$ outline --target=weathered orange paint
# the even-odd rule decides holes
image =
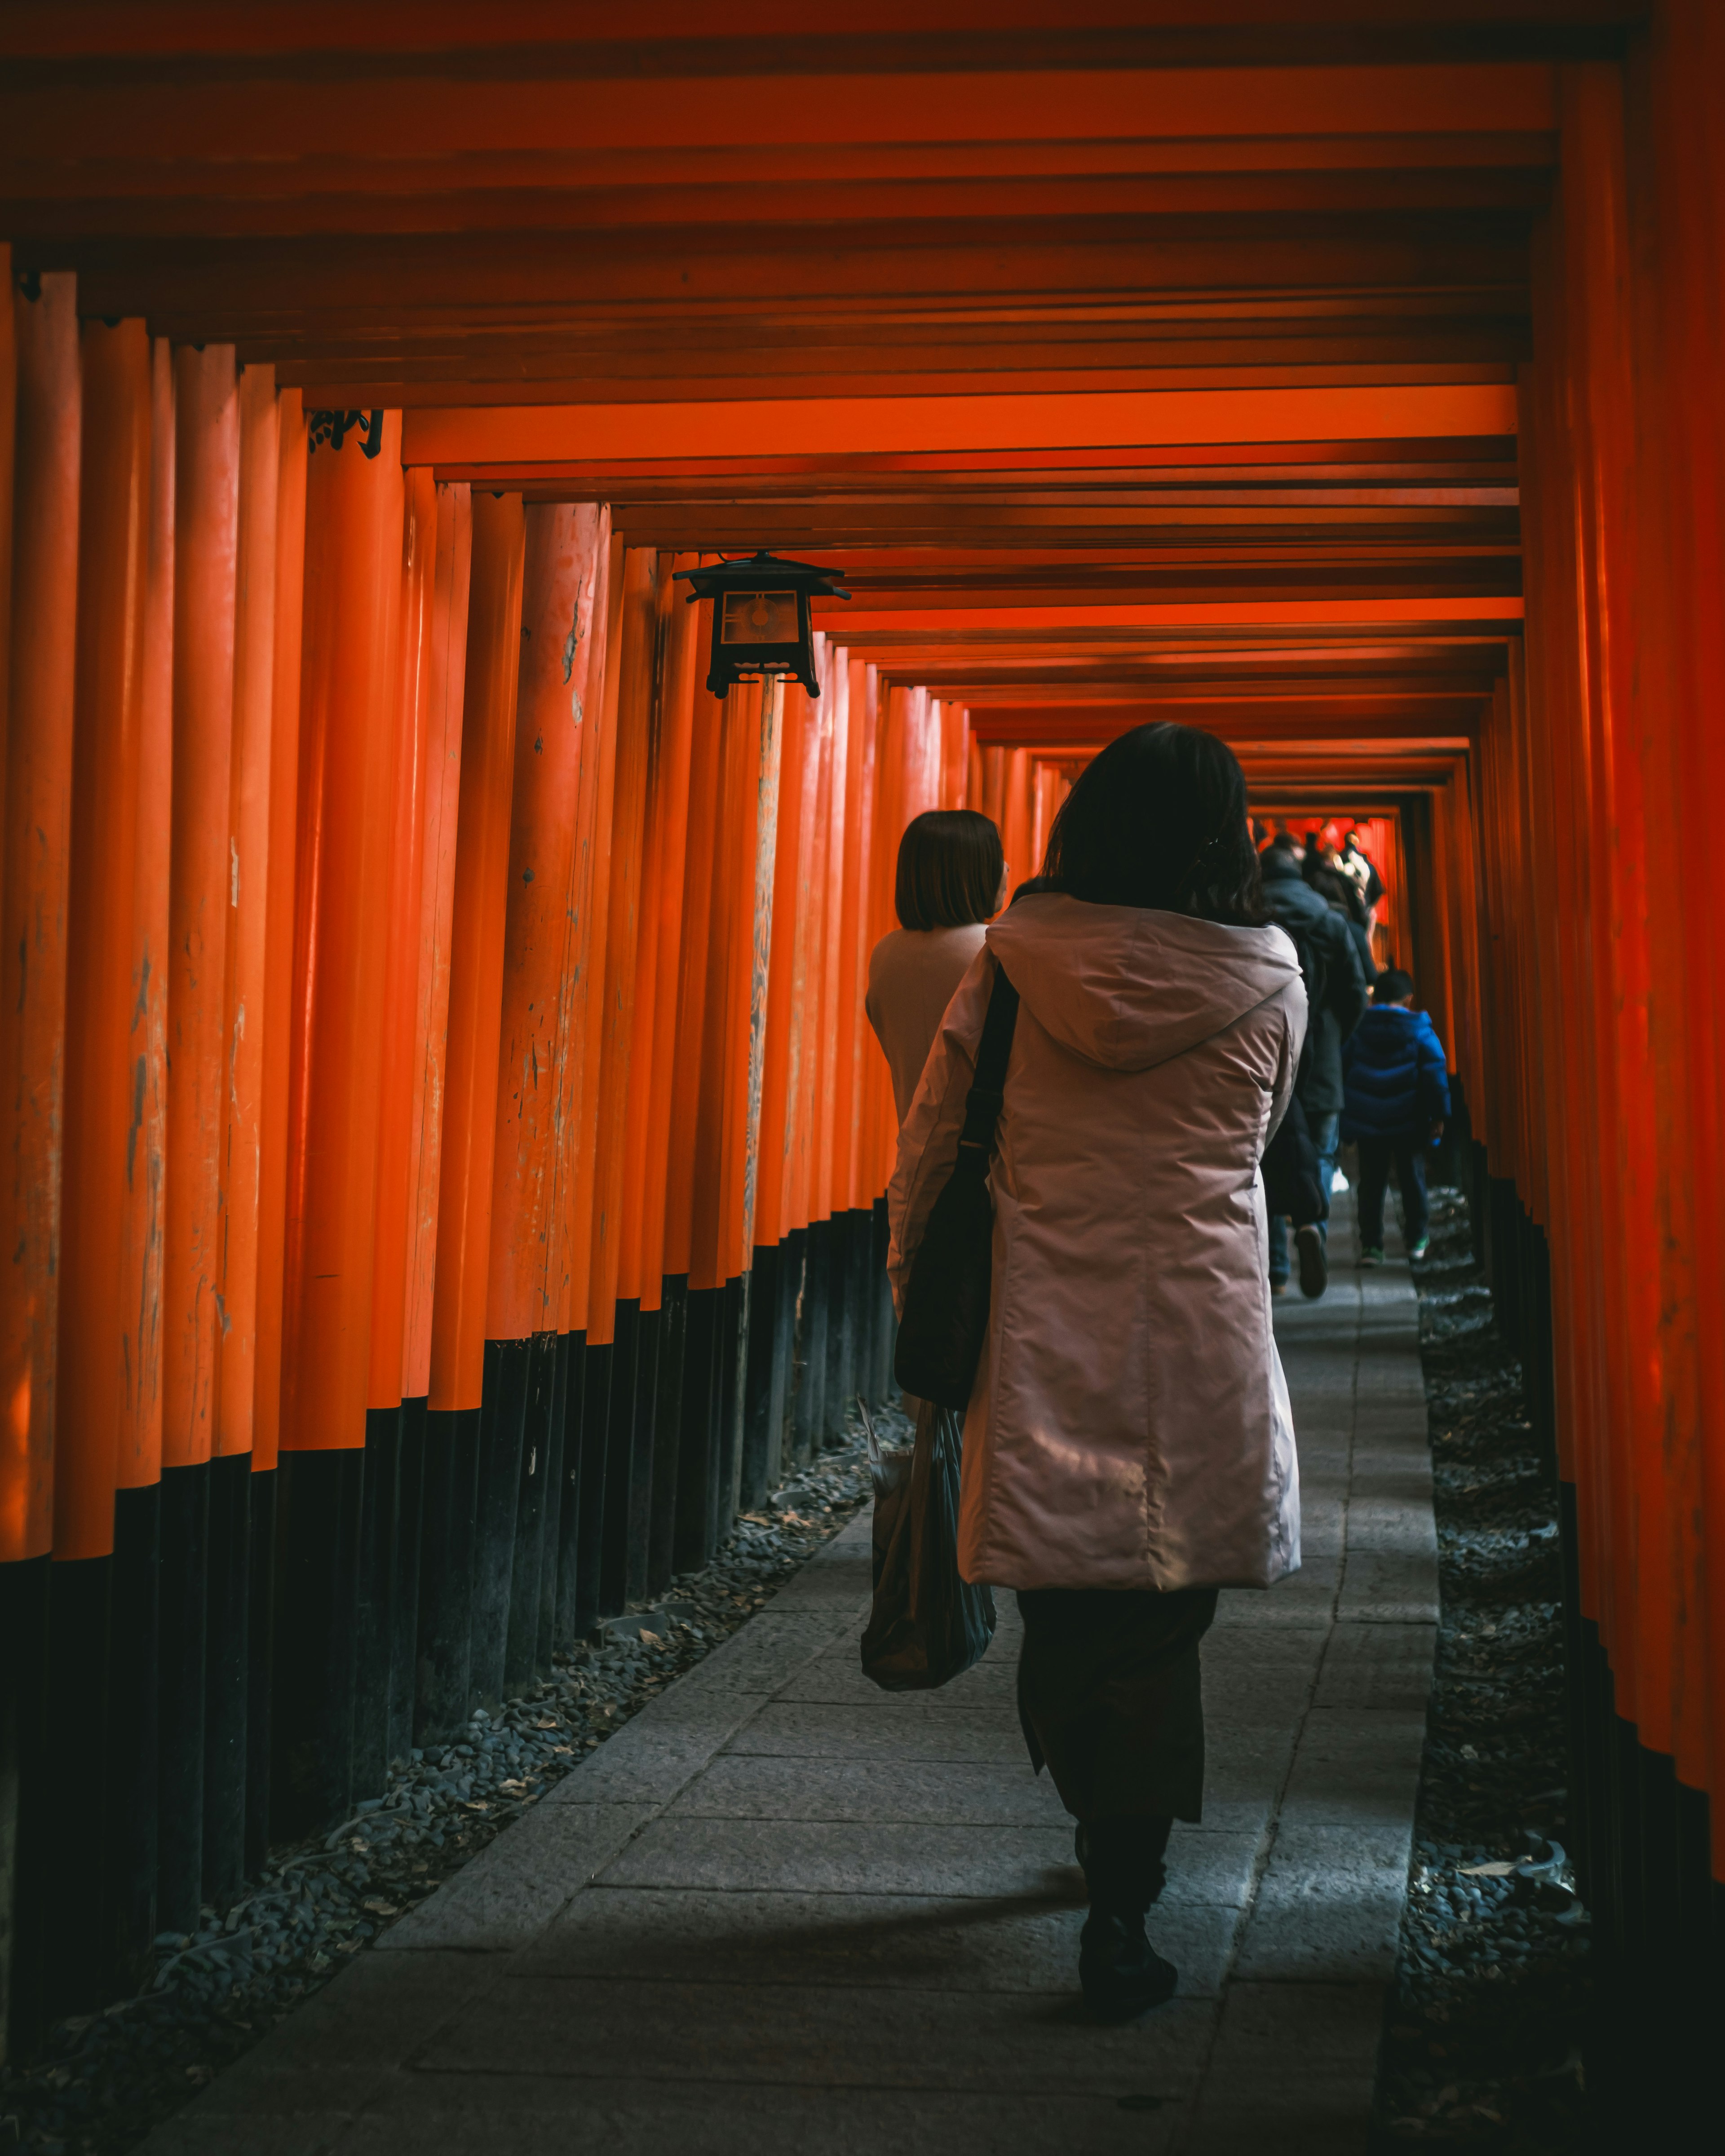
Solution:
[[[228,1082],[224,993],[234,875],[230,814],[240,421],[234,346],[213,345],[176,351],[176,545],[173,624],[173,770],[171,838],[167,1201],[164,1277],[163,1464],[176,1466],[206,1461],[216,1448],[220,1348],[225,1323],[222,1299],[222,1147]]]
[[[624,1276],[633,1279],[644,1312],[660,1308],[665,1260],[676,1027],[679,1009],[697,675],[705,654],[697,639],[699,608],[691,608],[674,578],[676,568],[691,567],[696,557],[661,556],[660,564],[658,676],[648,810],[648,849],[643,888],[652,894],[650,920],[644,924],[643,982],[636,1007],[637,1065],[631,1089],[629,1149],[630,1185],[625,1218],[639,1224],[624,1255]],[[653,949],[644,949],[649,929]]]
[[[254,1471],[275,1469],[280,1449],[282,1327],[291,1050],[294,1030],[294,947],[305,544],[308,430],[300,393],[290,388],[278,394],[275,578],[266,911],[264,936],[258,1211],[257,1333],[253,1436]]]
[[[67,944],[66,927],[74,728],[81,398],[74,278],[45,275],[34,300],[13,288],[17,373],[9,697],[0,824],[0,1562],[44,1554],[52,1543]]]
[[[239,500],[230,780],[228,919],[224,955],[221,1208],[218,1260],[221,1319],[214,1450],[222,1455],[251,1450],[255,1435],[259,1245],[270,886],[281,864],[272,860],[270,789],[278,766],[274,747],[280,451],[279,410],[273,367],[251,365],[239,377]]]
[[[112,1548],[114,1484],[129,1387],[131,1337],[124,1260],[134,1205],[146,1193],[128,1171],[136,1163],[131,1050],[151,471],[151,351],[144,323],[85,324],[80,337],[83,380],[78,583],[78,644],[69,867],[63,1203],[54,1517],[55,1555],[73,1559],[105,1555]]]
[[[326,443],[311,449],[308,471],[291,1068],[280,1442],[284,1451],[362,1447],[370,1373],[382,997],[391,863],[397,723],[403,483],[398,415],[385,414],[379,455],[367,459],[352,436],[338,451]]]
[[[599,1168],[598,1136],[604,1026],[603,1020],[611,881],[608,873],[617,762],[618,660],[624,598],[625,547],[614,532],[606,553],[603,594],[596,594],[593,620],[605,624],[603,642],[589,662],[577,839],[571,1052],[568,1065],[571,1168],[565,1239],[568,1277],[567,1327],[587,1332],[598,1310],[592,1292],[594,1219]],[[608,1339],[612,1316],[608,1307],[602,1316]]]
[[[398,657],[385,970],[380,1012],[381,1053],[368,1408],[388,1411],[402,1399],[413,1183],[416,1078],[424,1064],[417,1029],[419,1000],[425,811],[432,714],[428,646],[436,592],[439,523],[436,483],[429,471],[413,469],[406,473],[401,540]]]
[[[583,639],[590,640],[593,600],[606,537],[599,512],[591,505],[527,509],[503,974],[486,1337],[518,1339],[558,1327],[564,1268],[559,1215],[560,1178],[565,1171],[565,1063],[569,1050],[565,998],[585,706],[574,671]]]
[[[632,547],[624,557],[620,613],[614,643],[608,643],[605,708],[607,726],[614,730],[614,773],[607,859],[608,871],[603,997],[598,1024],[599,1061],[596,1106],[596,1147],[587,1332],[589,1345],[604,1345],[613,1341],[623,1252],[627,1129],[639,962],[659,564],[654,550]]]
[[[122,1261],[132,1379],[118,1435],[116,1479],[117,1488],[147,1487],[160,1478],[162,1455],[165,1253],[168,1065],[167,1055],[173,717],[173,624],[175,543],[176,402],[172,355],[167,338],[154,338],[150,349],[151,439],[133,915],[134,930],[128,1060],[136,1136],[130,1142],[131,1205],[127,1211]]]
[[[429,1397],[433,1410],[466,1409],[480,1405],[490,1255],[503,963],[521,635],[525,525],[519,495],[480,495],[472,501],[472,563],[468,624],[434,1317]]]
[[[689,636],[697,657],[692,688],[689,805],[678,970],[675,1060],[671,1078],[663,1268],[667,1276],[685,1275],[700,1286],[693,1255],[708,1021],[712,983],[716,865],[720,853],[721,777],[726,707],[707,695],[697,659],[711,637],[711,602],[685,608]]]
[[[428,721],[414,1031],[417,1059],[413,1076],[409,1144],[411,1178],[401,1394],[404,1399],[429,1396],[447,1045],[472,534],[471,496],[465,485],[439,485],[437,490],[436,578],[429,612],[422,619]]]

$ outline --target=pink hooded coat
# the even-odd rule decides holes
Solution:
[[[1232,928],[1166,912],[1095,905],[1051,893],[1023,898],[996,923],[949,1005],[903,1129],[889,1196],[893,1291],[900,1296],[931,1208],[951,1168],[997,960],[1021,995],[991,1177],[995,1215],[990,1337],[966,1418],[959,1563],[967,1579],[1016,1588],[1267,1586],[1299,1566],[1298,1477],[1288,1394],[1272,1333],[1260,1157],[1290,1099],[1306,1024],[1306,1001],[1293,945],[1278,927]]]

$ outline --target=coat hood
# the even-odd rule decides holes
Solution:
[[[1231,927],[1164,911],[1086,903],[1058,892],[1026,896],[989,927],[986,942],[1037,1021],[1060,1045],[1093,1065],[1124,1071],[1144,1070],[1173,1060],[1234,1024],[1248,1013],[1301,980],[1291,941],[1278,927]]]

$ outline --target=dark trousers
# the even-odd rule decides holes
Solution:
[[[1118,1817],[1172,1816],[1195,1823],[1201,1818],[1204,1737],[1198,1645],[1215,1616],[1216,1589],[1195,1589],[1172,1591],[1044,1589],[1018,1593],[1024,1632],[1017,1679],[1020,1717],[1034,1767],[1047,1765],[1067,1810],[1084,1823]]]
[[[1380,1138],[1361,1138],[1358,1147],[1360,1173],[1357,1229],[1363,1248],[1383,1248],[1384,1204],[1392,1161],[1397,1174],[1403,1202],[1404,1240],[1410,1247],[1426,1239],[1429,1230],[1429,1209],[1426,1190],[1425,1148],[1420,1142],[1399,1142]]]

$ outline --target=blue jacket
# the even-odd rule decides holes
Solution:
[[[1344,1139],[1378,1138],[1402,1142],[1423,1142],[1432,1122],[1449,1116],[1450,1105],[1445,1053],[1427,1013],[1392,1005],[1373,1005],[1343,1048],[1345,1094],[1340,1133]]]

